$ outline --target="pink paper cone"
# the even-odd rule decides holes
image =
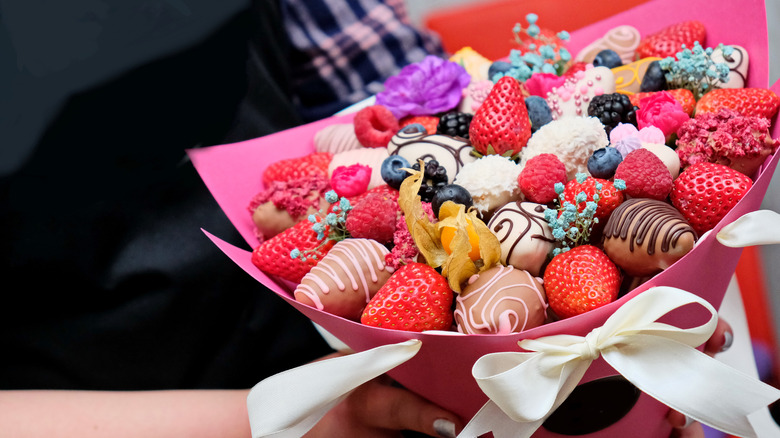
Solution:
[[[414,358],[391,372],[391,376],[408,388],[468,420],[487,400],[471,375],[472,364],[483,354],[500,351],[518,351],[518,340],[565,333],[583,336],[603,323],[614,310],[633,297],[654,286],[665,285],[690,291],[719,307],[742,250],[722,246],[715,238],[716,231],[746,213],[759,209],[780,157],[777,153],[768,159],[759,172],[750,191],[713,231],[704,237],[692,251],[672,266],[617,301],[589,313],[512,335],[458,335],[410,333],[370,327],[319,311],[296,302],[291,296],[291,284],[269,277],[252,265],[250,250],[258,244],[247,208],[249,200],[262,188],[261,175],[267,165],[280,159],[306,155],[314,150],[313,137],[323,126],[351,121],[352,115],[334,117],[254,140],[188,151],[195,167],[222,209],[247,242],[247,249],[240,248],[207,233],[217,246],[245,271],[323,328],[357,351],[414,338],[422,340],[422,348]],[[644,35],[686,19],[698,19],[706,25],[708,36],[706,46],[713,47],[719,43],[740,45],[748,50],[750,56],[749,87],[766,87],[768,83],[768,64],[766,18],[763,0],[748,0],[741,2],[718,0],[680,2],[675,0],[656,0],[571,33],[570,50],[573,54],[617,25],[632,24]],[[611,426],[588,436],[608,436],[657,437],[668,436],[669,427],[664,418],[669,409],[643,393],[630,413]],[[616,373],[599,358],[584,377],[583,383]],[[676,312],[673,322],[682,324],[698,315]],[[541,428],[534,437],[560,436]],[[772,132],[774,138],[780,137],[780,127],[775,123]],[[771,88],[780,95],[779,82]]]

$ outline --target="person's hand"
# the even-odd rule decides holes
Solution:
[[[392,380],[386,376],[381,376],[358,387],[343,401],[329,411],[305,437],[310,438],[339,436],[345,438],[380,437],[400,437],[402,430],[419,432],[435,437],[455,437],[462,428],[460,420],[457,416],[407,390],[394,385]]]
[[[666,418],[674,428],[669,438],[705,438],[703,427],[698,422],[692,421],[683,414],[675,410],[671,410]],[[724,319],[719,319],[717,326],[711,337],[705,344],[703,350],[707,354],[713,357],[717,354],[725,351],[730,348],[733,341],[733,332],[731,327]]]

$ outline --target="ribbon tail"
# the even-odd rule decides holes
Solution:
[[[641,390],[662,403],[700,422],[729,434],[744,437],[755,437],[756,433],[748,418],[752,413],[765,408],[780,397],[780,391],[684,344],[655,336],[634,335],[629,343],[602,351],[603,358],[617,371]]]
[[[477,438],[491,431],[494,438],[530,438],[534,433],[543,423],[544,419],[539,420],[532,422],[515,422],[504,413],[496,404],[489,400],[479,411],[466,426],[458,436],[458,438]]]
[[[364,383],[381,375],[412,358],[419,350],[422,344],[419,340],[414,339],[400,343],[386,345],[362,352],[310,363],[278,374],[265,379],[252,388],[247,398],[247,405],[252,437],[294,438],[302,436],[314,426],[328,411],[342,400],[353,390]]]
[[[725,226],[717,233],[716,237],[719,242],[725,246],[732,247],[745,247],[759,245],[775,244],[780,243],[780,214],[770,210],[758,210],[745,214],[733,222]]]

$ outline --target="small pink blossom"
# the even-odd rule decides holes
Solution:
[[[530,94],[546,98],[548,93],[554,88],[558,88],[564,85],[565,78],[551,73],[534,73],[526,80],[524,84]]]
[[[356,164],[348,166],[340,166],[335,168],[331,176],[330,184],[334,191],[340,196],[350,198],[364,193],[368,188],[370,181],[372,170],[369,166],[361,164]]]

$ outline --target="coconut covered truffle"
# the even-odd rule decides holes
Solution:
[[[709,162],[725,165],[751,177],[765,159],[776,150],[780,142],[771,138],[769,133],[770,121],[764,118],[743,116],[736,112],[728,109],[722,109],[714,113],[703,113],[683,124],[679,131],[676,150],[683,168],[703,162]]]
[[[472,195],[474,206],[480,214],[484,215],[512,201],[518,200],[521,194],[517,179],[522,168],[509,158],[497,155],[485,155],[477,160],[465,165],[455,178],[454,183],[463,187]]]
[[[587,173],[587,160],[595,150],[607,146],[609,142],[607,135],[601,122],[596,117],[569,117],[555,120],[543,126],[532,135],[523,151],[520,165],[521,169],[529,159],[544,153],[553,153],[566,165],[567,177],[570,181],[578,173]]]

